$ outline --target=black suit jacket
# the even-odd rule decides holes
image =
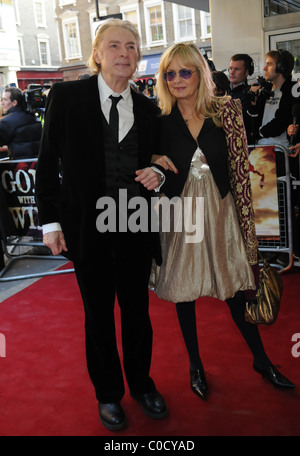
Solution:
[[[105,196],[105,171],[104,148],[100,101],[97,80],[97,75],[85,80],[56,83],[50,91],[47,102],[45,122],[37,168],[36,183],[36,193],[39,217],[39,221],[41,225],[53,222],[60,222],[65,236],[71,259],[82,259],[94,253],[96,244],[101,244],[101,237],[96,230],[96,202],[101,196]],[[159,111],[156,105],[145,96],[132,91],[133,108],[138,127],[139,157],[139,169],[149,166],[152,154],[157,152],[158,142],[158,117]],[[148,201],[152,194],[141,186],[141,193]],[[155,250],[157,247],[157,233],[150,239],[154,238]],[[60,168],[63,175],[62,183],[60,182],[59,173]]]

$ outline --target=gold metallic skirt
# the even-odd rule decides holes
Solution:
[[[161,299],[174,302],[188,302],[204,296],[225,300],[233,296],[238,290],[255,289],[255,283],[251,268],[247,258],[243,240],[240,230],[234,203],[231,192],[222,200],[208,165],[202,161],[204,155],[198,148],[193,158],[190,171],[182,193],[177,202],[176,210],[169,210],[169,216],[165,207],[161,206],[160,217],[160,233],[163,263],[160,267],[153,263],[149,286]],[[187,222],[187,217],[192,214],[191,222]],[[168,229],[168,215],[170,220]]]

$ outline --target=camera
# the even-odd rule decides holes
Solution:
[[[258,85],[260,85],[262,87],[261,92],[262,95],[266,97],[266,99],[271,98],[269,97],[274,96],[274,93],[272,89],[272,84],[271,82],[267,82],[264,77],[259,76],[257,77]]]
[[[27,112],[34,113],[45,108],[46,100],[46,95],[45,93],[46,87],[39,84],[29,84],[27,88],[23,93],[26,109]]]
[[[257,77],[257,83],[252,84],[252,86],[260,86],[261,88],[258,96],[261,97],[265,98],[267,100],[271,97],[275,95],[272,89],[272,83],[266,81],[264,77],[258,76]],[[247,92],[247,96],[248,96],[250,101],[255,101],[256,95],[250,88]]]

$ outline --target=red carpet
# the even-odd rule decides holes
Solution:
[[[298,385],[297,390],[287,391],[277,390],[252,370],[252,358],[232,321],[226,304],[217,300],[207,299],[199,300],[197,309],[200,346],[203,361],[206,369],[210,392],[206,402],[201,401],[191,391],[189,385],[189,365],[176,318],[174,304],[158,300],[151,292],[151,311],[154,333],[153,361],[151,374],[169,406],[169,417],[161,422],[147,418],[126,391],[122,404],[128,418],[128,429],[115,433],[106,430],[99,421],[97,405],[85,365],[83,310],[74,274],[45,277],[0,304],[0,332],[6,338],[6,357],[0,357],[0,436],[107,436],[108,440],[120,436],[293,436],[300,435],[300,357],[292,357],[293,335],[300,332],[300,273],[283,274],[284,294],[280,315],[274,326],[261,328],[261,333],[269,356],[275,364],[282,366],[282,372]]]

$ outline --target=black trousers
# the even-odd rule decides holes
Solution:
[[[123,366],[129,389],[137,395],[155,390],[155,384],[149,376],[152,352],[152,328],[149,313],[149,303],[148,284],[152,261],[151,248],[147,238],[147,233],[110,233],[101,244],[101,248],[94,254],[94,258],[79,262],[73,262],[84,305],[85,316],[86,349],[87,365],[89,374],[94,385],[98,401],[105,403],[110,402],[119,402],[124,394],[124,382],[119,352],[117,346],[114,309],[116,296],[120,307],[122,335]]]

